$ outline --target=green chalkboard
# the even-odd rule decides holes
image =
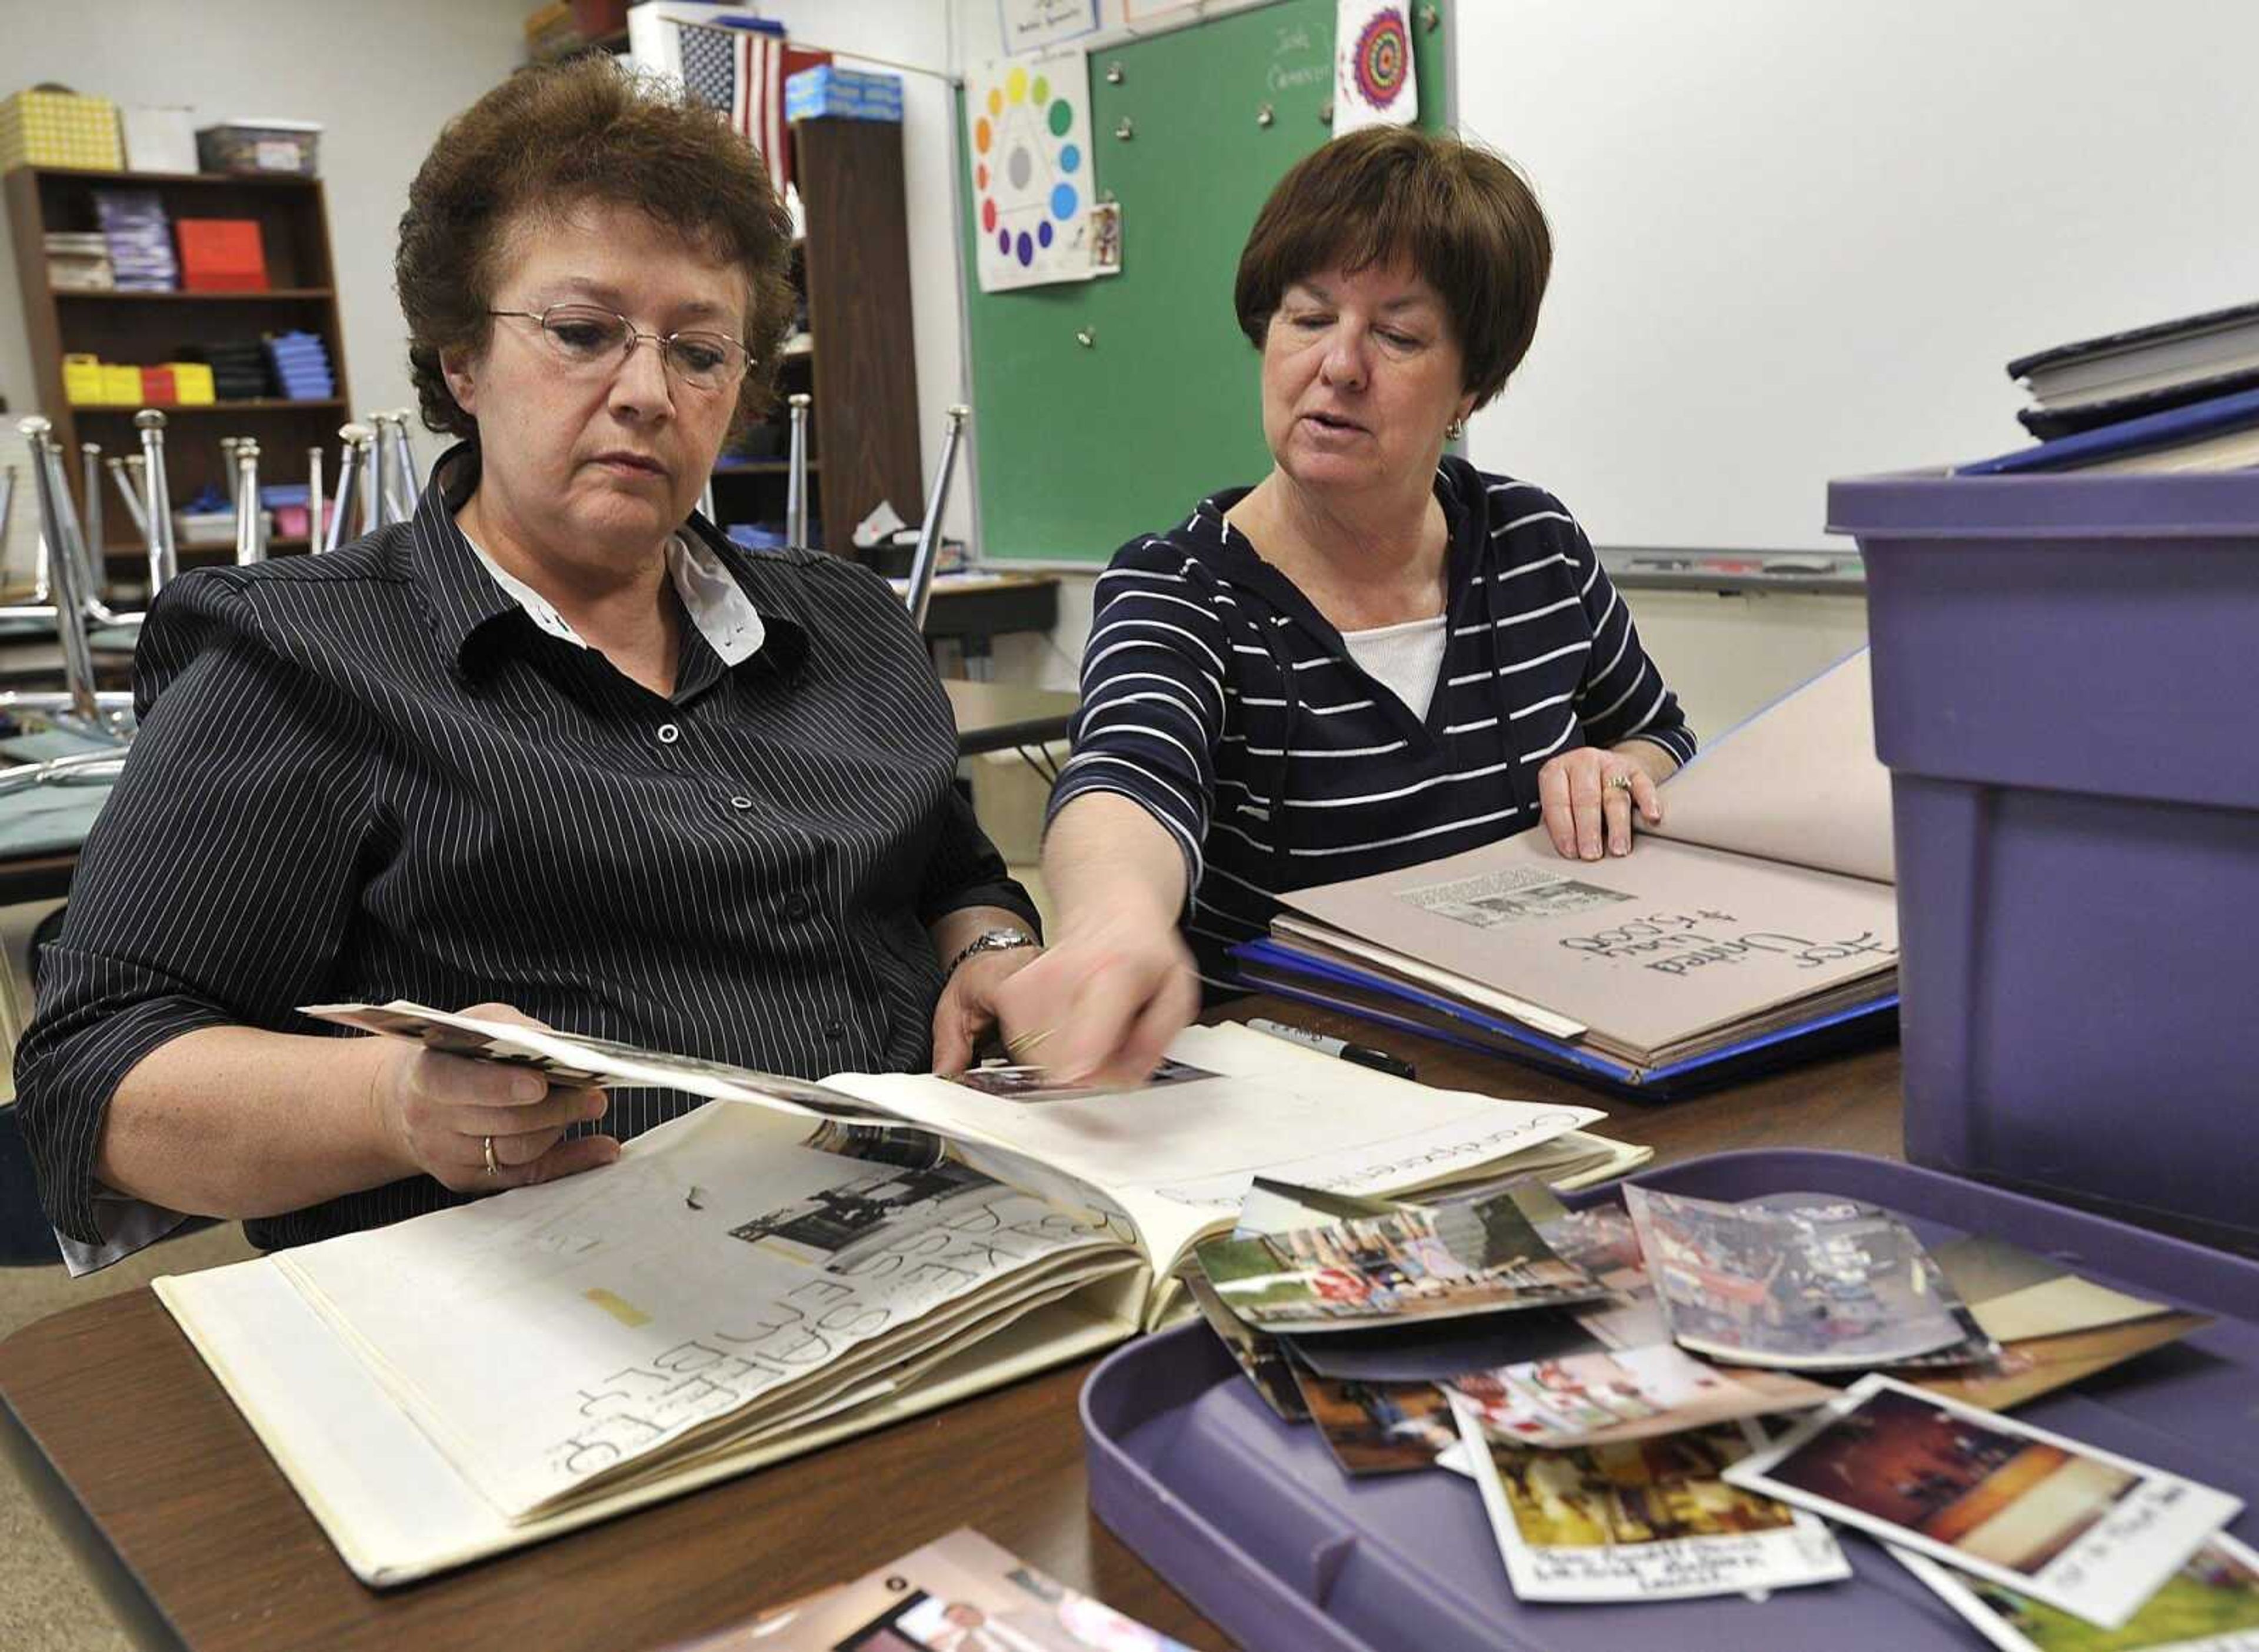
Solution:
[[[1179,520],[1204,492],[1261,478],[1270,466],[1260,428],[1257,356],[1233,317],[1232,282],[1240,251],[1262,202],[1285,170],[1330,135],[1320,111],[1331,99],[1335,0],[1285,0],[1090,53],[1091,131],[1098,187],[1122,203],[1122,271],[1087,281],[988,294],[979,290],[972,223],[960,226],[969,317],[982,552],[987,559],[1106,560],[1125,538]],[[1431,30],[1416,19],[1412,29],[1422,125],[1440,125],[1445,94],[1447,23]],[[1115,136],[1126,117],[1134,135]]]

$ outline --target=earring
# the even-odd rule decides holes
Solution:
[[[1456,442],[1463,439],[1466,432],[1466,424],[1464,418],[1455,418],[1447,425],[1445,435],[1448,441]]]

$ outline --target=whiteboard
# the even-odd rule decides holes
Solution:
[[[1757,549],[1822,548],[1828,478],[1974,459],[2025,444],[2006,360],[2050,345],[2259,298],[2259,5],[2208,0],[1467,0],[1455,8],[1461,127],[1514,159],[1533,179],[1555,231],[1556,267],[1532,352],[1500,400],[1470,422],[1471,458],[1555,490],[1602,545]]]

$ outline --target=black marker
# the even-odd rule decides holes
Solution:
[[[1351,1043],[1347,1041],[1261,1018],[1251,1018],[1246,1024],[1253,1030],[1311,1048],[1355,1064],[1409,1080],[1417,1077],[1414,1065],[1377,1049]]]

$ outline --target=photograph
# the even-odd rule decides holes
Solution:
[[[1450,1400],[1516,1596],[1526,1600],[1639,1600],[1735,1593],[1834,1581],[1849,1576],[1848,1566],[1823,1522],[1770,1498],[1728,1485],[1724,1469],[1750,1450],[1759,1437],[1742,1425],[1728,1423],[1640,1442],[1544,1452],[1502,1443],[1487,1435],[1475,1406],[1454,1394]]]
[[[1501,1441],[1550,1449],[1646,1438],[1740,1419],[1810,1408],[1833,1399],[1836,1391],[1782,1372],[1721,1371],[1667,1343],[1636,1349],[1576,1354],[1459,1374],[1446,1385],[1477,1407],[1486,1428]]]
[[[1992,1356],[1998,1347],[1978,1332],[1915,1235],[1893,1216],[1872,1207],[1841,1201],[1800,1208],[1738,1207],[1632,1186],[1624,1195],[1673,1340],[1692,1350],[1735,1364],[1814,1370],[1863,1370],[1947,1354],[1956,1360]]]
[[[1181,1643],[1065,1586],[969,1527],[961,1527],[861,1577],[763,1616],[749,1626],[676,1648],[676,1652],[1187,1652]]]
[[[1239,1316],[1262,1330],[1314,1334],[1393,1321],[1443,1318],[1593,1300],[1608,1294],[1586,1271],[1553,1254],[1507,1193],[1477,1203],[1404,1211],[1278,1234],[1213,1240],[1198,1246],[1195,1255],[1221,1298]]]
[[[1405,891],[1400,898],[1432,914],[1479,928],[1571,915],[1591,908],[1631,901],[1631,894],[1533,868],[1516,868],[1487,876]]]
[[[994,1062],[951,1075],[953,1083],[996,1098],[1029,1102],[1062,1101],[1105,1095],[1130,1095],[1149,1089],[1216,1078],[1217,1074],[1173,1059],[1165,1059],[1144,1082],[1134,1085],[1070,1084],[1054,1080],[1045,1067]]]
[[[2103,1627],[2116,1627],[2242,1507],[2239,1499],[1992,1413],[1954,1402],[1886,1377],[1871,1374],[1762,1452],[1727,1470],[1734,1483],[1791,1502],[2025,1592]]]
[[[1293,1370],[1308,1414],[1342,1468],[1351,1475],[1388,1474],[1432,1468],[1436,1456],[1457,1442],[1458,1433],[1446,1397],[1434,1384],[1345,1381],[1322,1378],[1298,1366]]]
[[[1205,1278],[1195,1272],[1184,1275],[1184,1284],[1205,1321],[1229,1352],[1264,1402],[1284,1421],[1308,1421],[1309,1412],[1279,1339],[1251,1329],[1226,1307]]]
[[[2259,1652],[2259,1554],[2224,1535],[2204,1545],[2118,1630],[2101,1629],[2002,1584],[1975,1577],[1909,1551],[1892,1547],[1889,1551],[2003,1652]]]
[[[1410,1202],[1372,1196],[1339,1193],[1257,1176],[1251,1180],[1232,1237],[1282,1233],[1358,1217],[1383,1215],[1419,1207]]]
[[[964,1196],[985,1196],[1000,1186],[994,1180],[961,1164],[944,1162],[923,1169],[894,1168],[819,1190],[794,1203],[729,1229],[730,1236],[802,1264],[839,1266],[856,1261],[861,1243],[879,1236],[903,1218]]]

